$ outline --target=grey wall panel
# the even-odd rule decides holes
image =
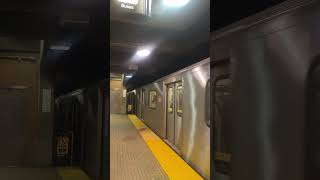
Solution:
[[[46,81],[44,77],[40,75],[40,67],[42,48],[40,41],[34,41],[5,38],[0,38],[0,45],[3,50],[1,53],[0,70],[0,87],[21,86],[29,87],[24,92],[26,106],[22,107],[22,103],[20,110],[15,106],[10,109],[20,111],[14,113],[20,114],[20,117],[13,117],[1,118],[3,122],[10,121],[7,123],[18,123],[10,131],[11,136],[16,136],[15,133],[20,134],[20,139],[10,145],[13,153],[17,147],[21,145],[20,150],[15,160],[3,162],[0,159],[0,164],[4,165],[35,166],[47,166],[52,164],[52,145],[53,123],[53,106],[51,106],[50,112],[42,112],[42,88],[51,89],[53,85]],[[9,56],[33,57],[35,61],[17,61],[4,57]],[[11,156],[6,153],[0,151],[2,155],[9,155],[5,158],[0,158],[3,160]],[[1,114],[10,112],[4,109],[3,108]],[[4,102],[1,106],[6,106]],[[11,149],[8,145],[7,149]],[[21,130],[20,126],[24,128]],[[3,95],[4,98],[7,95]],[[18,122],[17,119],[21,119]]]
[[[27,107],[26,94],[27,89],[23,90],[0,90],[0,110],[1,108],[0,115],[0,141],[2,145],[1,152],[1,160],[0,165],[4,166],[5,165],[12,165],[25,164],[26,162],[24,156],[27,152],[25,147],[27,140],[25,135],[26,131],[25,127],[27,122],[26,114]]]
[[[110,113],[121,114],[125,114],[126,112],[126,97],[123,97],[123,91],[124,89],[122,80],[115,80],[111,79],[110,82]]]

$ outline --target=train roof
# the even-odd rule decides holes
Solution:
[[[239,31],[250,28],[251,27],[271,20],[282,15],[293,11],[299,8],[303,7],[312,3],[317,2],[317,0],[288,0],[281,3],[279,4],[260,12],[231,24],[219,30],[211,32],[211,41],[218,39]]]
[[[211,63],[210,62],[210,58],[207,58],[197,63],[191,65],[175,72],[163,77],[156,80],[150,83],[144,85],[137,88],[135,89],[140,89],[148,85],[158,81],[164,80],[168,78],[182,73],[189,70],[193,69],[193,68],[207,64]]]

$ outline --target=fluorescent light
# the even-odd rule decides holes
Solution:
[[[146,57],[150,55],[151,51],[147,49],[141,49],[143,50],[138,50],[136,54],[138,56],[142,57]]]
[[[70,49],[70,46],[54,46],[54,45],[49,48],[52,50],[61,50],[65,51]]]
[[[189,3],[190,0],[163,0],[163,2],[165,6],[174,7],[180,7],[184,6]]]
[[[132,78],[134,76],[130,75],[127,75],[124,77],[128,78]]]
[[[139,3],[139,0],[118,0],[118,2],[126,3],[136,5]]]

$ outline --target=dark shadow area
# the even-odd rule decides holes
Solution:
[[[2,99],[0,105],[5,107],[9,102],[12,111],[5,112],[1,110],[0,116],[4,123],[1,127],[2,136],[7,136],[9,132],[14,133],[15,138],[1,153],[8,157],[0,159],[0,179],[20,178],[19,173],[27,179],[64,179],[66,174],[75,171],[75,178],[89,178],[95,180],[108,179],[109,163],[109,139],[108,130],[109,86],[108,82],[109,76],[109,25],[109,2],[101,0],[59,1],[4,2],[0,8],[0,21],[4,24],[0,31],[0,62],[1,70],[0,87]],[[12,168],[6,176],[2,172],[4,167]]]
[[[243,1],[223,0],[215,0],[210,3],[211,9],[210,30],[211,32],[222,28],[237,21],[247,17],[271,7],[280,3],[284,2],[286,0],[251,0]]]

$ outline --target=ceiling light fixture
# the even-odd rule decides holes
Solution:
[[[151,51],[148,49],[141,49],[143,50],[138,50],[136,54],[137,56],[142,57],[146,57],[150,55]]]
[[[139,3],[139,0],[117,0],[122,3],[126,3],[136,5]]]
[[[54,45],[49,48],[52,50],[59,50],[66,51],[70,49],[70,46],[56,45]]]
[[[163,4],[166,6],[173,7],[180,7],[184,6],[189,3],[190,0],[163,0]]]
[[[128,78],[132,78],[134,76],[130,75],[127,75],[124,77]]]

